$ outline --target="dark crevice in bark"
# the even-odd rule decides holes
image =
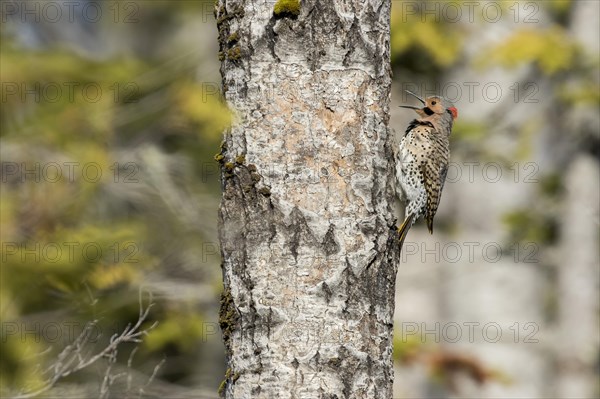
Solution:
[[[345,291],[345,302],[343,307],[342,312],[346,318],[352,317],[348,309],[352,309],[352,304],[353,296],[354,292],[353,285],[356,280],[356,277],[352,271],[352,268],[348,260],[346,258],[346,268],[344,269]]]
[[[324,237],[322,244],[323,249],[326,255],[329,256],[335,254],[339,252],[340,248],[338,244],[335,239],[335,226],[331,223],[327,232]]]
[[[306,247],[310,247],[315,248],[315,236],[308,225],[306,219],[300,210],[295,206],[290,215],[290,223],[287,228],[293,233],[288,243],[291,253],[296,261],[298,257],[298,248],[302,245]]]
[[[306,19],[310,26],[309,34],[305,34],[305,48],[312,50],[307,55],[307,60],[313,72],[318,70],[322,65],[322,60],[327,54],[326,49],[330,43],[330,38],[335,37],[343,37],[347,35],[342,29],[343,24],[341,19],[335,10],[334,5],[329,2],[315,1],[309,9]],[[345,44],[348,40],[340,40]]]
[[[254,243],[262,241],[272,235],[272,230],[268,225],[273,224],[271,199],[259,194],[256,187],[257,179],[252,177],[254,168],[250,168],[243,164],[236,164],[231,171],[226,167],[227,163],[223,163],[222,175],[223,187],[223,201],[220,214],[220,222],[225,228],[221,230],[221,242],[234,246],[227,250],[233,275],[239,277],[245,289],[237,297],[239,303],[235,303],[230,290],[230,280],[224,272],[224,291],[222,295],[220,315],[220,323],[226,347],[228,359],[232,356],[230,341],[236,327],[241,327],[241,333],[244,337],[249,338],[254,348],[254,355],[257,360],[255,369],[241,371],[260,374],[264,366],[261,355],[262,349],[256,341],[256,335],[265,331],[269,337],[273,323],[271,309],[266,320],[257,313],[254,291],[255,284],[251,277],[251,272],[248,268],[251,264],[248,260],[248,253],[247,248]],[[234,384],[237,379],[227,378],[225,384],[226,389],[230,384]],[[234,239],[230,236],[225,239],[224,231],[233,232]],[[240,312],[240,308],[248,310]],[[265,218],[265,213],[270,216]]]
[[[241,66],[243,60],[246,52],[242,46],[242,42],[244,37],[243,32],[239,31],[232,31],[230,23],[234,20],[241,20],[244,16],[244,10],[242,5],[234,5],[228,12],[226,2],[224,2],[220,5],[216,2],[214,12],[218,33],[219,52],[218,54],[219,58],[222,62],[221,67],[221,75],[223,78],[222,82],[223,86],[222,88],[224,93],[227,91],[227,85],[231,83],[225,80],[225,69],[230,65]]]
[[[349,66],[350,62],[349,63],[350,57],[356,50],[357,42],[355,38],[358,34],[357,29],[360,29],[360,25],[357,24],[357,20],[356,15],[349,30],[349,34],[347,40],[348,45],[347,46],[348,49],[344,56],[342,64],[345,66]]]
[[[329,286],[326,282],[322,282],[321,287],[321,288],[323,292],[327,303],[329,303],[332,295],[332,291]]]
[[[320,14],[318,8],[320,3],[316,2],[310,8],[306,18],[309,22],[310,26],[310,33],[307,38],[307,40],[313,43],[316,41],[314,39],[315,35],[315,21],[316,17],[312,14],[316,9],[316,14]],[[318,51],[315,47],[311,47],[307,55],[307,60],[311,70],[313,73],[316,69],[316,62],[317,58],[315,55]]]
[[[273,314],[272,307],[269,307],[269,311],[267,321],[267,326],[266,324],[267,330],[267,337],[270,338],[271,336],[271,327],[273,323]]]
[[[277,34],[274,29],[276,22],[277,24],[277,19],[272,16],[265,28],[265,32],[261,39],[258,40],[264,39],[266,42],[271,54],[273,58],[277,62],[281,62],[280,58],[276,55],[275,48],[277,41]]]
[[[341,360],[337,368],[337,372],[339,373],[339,377],[343,385],[343,389],[342,392],[345,398],[349,398],[353,392],[352,388],[355,376],[356,368],[352,358],[349,352],[346,347],[342,345],[338,352],[338,356]]]
[[[313,367],[318,368],[320,364],[320,354],[319,350],[317,350],[314,356],[309,360],[308,364],[314,363]]]

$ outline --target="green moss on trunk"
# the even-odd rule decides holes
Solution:
[[[292,18],[297,18],[300,13],[300,9],[301,9],[299,0],[278,0],[273,9],[273,13],[276,18],[283,18],[287,17]]]

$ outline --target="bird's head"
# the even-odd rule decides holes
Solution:
[[[424,100],[420,97],[406,89],[406,92],[419,100],[424,106],[420,107],[405,105],[400,106],[400,107],[412,109],[423,118],[426,118],[435,115],[442,116],[449,114],[454,121],[458,116],[458,110],[450,101],[440,96],[432,96],[428,97]]]

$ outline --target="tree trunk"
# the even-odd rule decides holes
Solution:
[[[222,164],[222,199],[219,216],[224,283],[220,321],[227,351],[228,369],[220,391],[228,398],[386,398],[392,397],[392,339],[397,246],[393,213],[393,167],[388,129],[390,86],[389,41],[390,1],[353,0],[253,2],[218,0],[216,8],[224,96],[235,114],[235,124],[227,131],[221,154],[216,157]]]
[[[580,155],[570,165],[565,175],[566,193],[562,217],[562,237],[559,249],[562,262],[558,270],[559,322],[558,340],[560,344],[556,348],[560,373],[557,379],[557,396],[563,398],[591,398],[598,397],[598,383],[596,367],[598,360],[598,350],[600,339],[598,335],[600,294],[598,286],[598,215],[600,214],[598,184],[600,176],[598,172],[598,163],[592,156]]]

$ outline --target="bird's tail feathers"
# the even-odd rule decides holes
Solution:
[[[399,236],[400,236],[399,240],[400,250],[402,250],[403,244],[408,232],[413,223],[414,215],[415,214],[411,214],[407,216],[402,224],[399,229]]]
[[[427,226],[430,234],[433,234],[433,217],[428,217],[427,220]]]

